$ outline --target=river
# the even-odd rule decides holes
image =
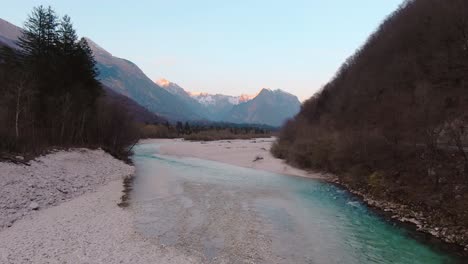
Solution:
[[[131,203],[136,215],[136,227],[139,232],[149,239],[153,239],[165,246],[173,247],[186,254],[195,256],[207,263],[376,263],[456,263],[452,257],[413,239],[407,230],[382,219],[349,193],[331,184],[317,180],[283,175],[194,158],[181,158],[158,154],[158,144],[139,144],[135,149],[134,161],[137,171]]]

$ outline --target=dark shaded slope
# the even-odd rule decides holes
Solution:
[[[106,95],[106,99],[109,103],[118,105],[118,106],[126,109],[128,114],[137,122],[148,123],[154,124],[155,123],[163,123],[167,120],[161,117],[160,117],[141,106],[131,99],[114,91],[108,87],[104,86],[103,88]]]
[[[280,90],[273,91],[266,89],[262,89],[262,91],[253,99],[244,103],[239,104],[233,107],[233,108],[227,115],[224,120],[228,122],[241,123],[251,123],[264,124],[277,127],[282,125],[286,120],[292,117],[299,112],[300,106],[299,100],[294,96]]]
[[[299,166],[330,171],[339,175],[341,181],[352,188],[382,200],[396,202],[405,205],[422,214],[409,214],[410,218],[417,216],[421,222],[435,233],[449,241],[468,245],[468,146],[468,22],[468,2],[460,0],[415,0],[406,2],[380,26],[363,47],[345,62],[336,75],[321,91],[305,103],[299,115],[285,126],[274,149],[275,155]]]

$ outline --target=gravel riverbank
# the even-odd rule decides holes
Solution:
[[[102,150],[77,149],[69,151],[58,151],[38,158],[30,163],[30,166],[7,163],[0,163],[0,208],[1,229],[0,233],[0,263],[156,263],[200,263],[200,260],[159,244],[155,241],[144,238],[134,229],[134,214],[130,208],[118,207],[124,190],[123,179],[129,175],[134,174],[134,167],[117,160]]]
[[[30,166],[4,162],[0,163],[0,230],[12,226],[14,222],[25,216],[48,207],[54,206],[78,196],[95,190],[99,187],[111,181],[120,179],[134,173],[134,167],[112,157],[102,150],[76,149],[69,151],[59,151],[39,157],[30,162]]]

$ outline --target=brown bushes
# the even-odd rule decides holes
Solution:
[[[211,130],[205,130],[182,136],[185,140],[202,141],[227,140],[240,139],[249,139],[265,137],[269,137],[272,135],[269,133],[256,133],[252,132],[242,133],[234,133],[229,129],[215,129]]]
[[[53,9],[40,6],[34,9],[27,22],[18,43],[21,48],[16,50],[8,47],[0,47],[0,152],[10,152],[24,154],[39,154],[50,148],[82,146],[101,147],[121,158],[127,157],[131,147],[138,138],[138,132],[124,109],[118,105],[112,104],[103,95],[102,87],[98,81],[94,58],[86,40],[78,39],[69,19],[66,15],[60,21]]]
[[[139,127],[141,137],[144,138],[176,138],[178,134],[175,128],[171,126],[167,125],[151,124],[141,124]]]
[[[304,103],[298,116],[284,126],[277,142],[271,150],[274,155],[298,166],[313,168],[334,172],[348,185],[380,197],[441,212],[453,221],[461,221],[468,228],[468,221],[458,213],[467,210],[463,206],[466,200],[459,190],[468,190],[468,58],[467,39],[468,25],[466,19],[468,12],[468,2],[459,0],[450,1],[436,0],[409,0],[385,21],[369,39],[364,46],[345,62],[336,75],[319,93]],[[458,201],[447,206],[442,201]]]

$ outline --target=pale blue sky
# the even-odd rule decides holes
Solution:
[[[60,14],[70,15],[79,35],[89,37],[114,55],[134,61],[152,80],[164,78],[177,83],[188,90],[236,95],[242,93],[253,94],[263,87],[275,89],[280,88],[297,95],[302,101],[311,96],[333,76],[340,65],[356,50],[387,16],[399,6],[402,0],[286,0],[282,1],[268,0],[244,0],[230,1],[214,0],[182,1],[174,0],[136,1],[84,0],[76,1],[54,0],[21,0],[9,1],[0,0],[0,17],[21,26],[34,5],[50,5]]]

